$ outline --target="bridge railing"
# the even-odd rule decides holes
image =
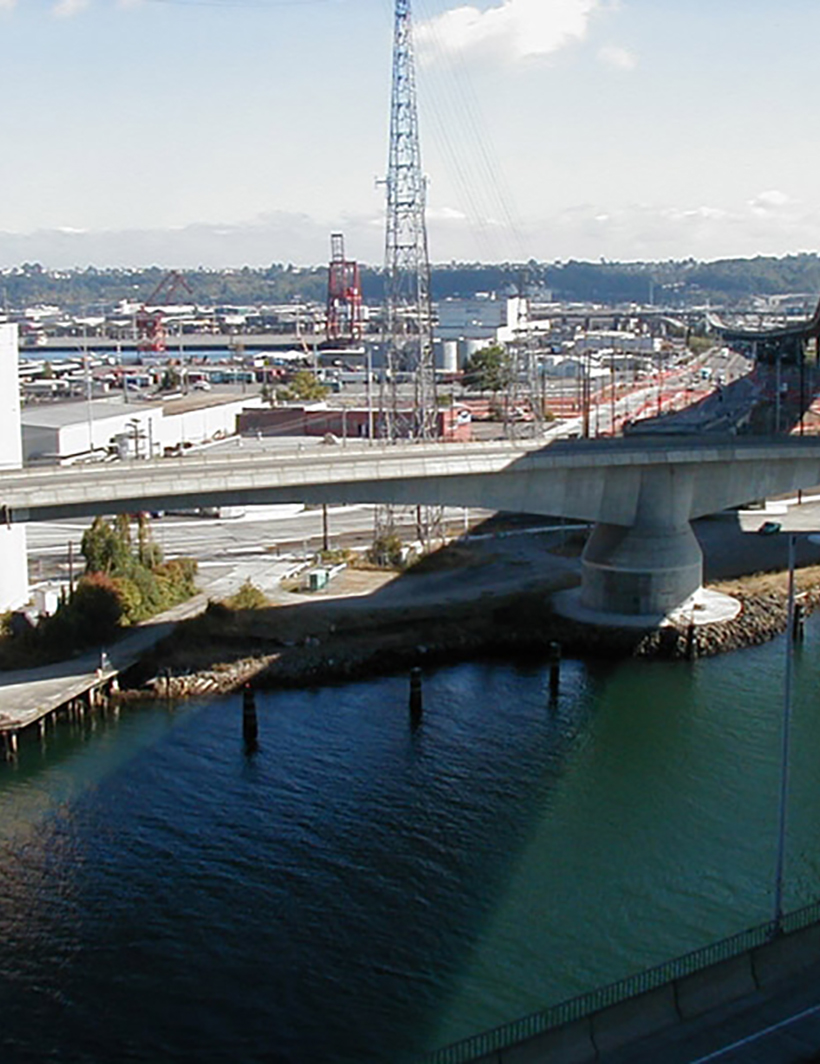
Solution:
[[[771,941],[779,934],[797,931],[820,921],[820,900],[783,916],[779,926],[773,921],[769,921],[617,981],[436,1050],[423,1057],[420,1064],[464,1064],[489,1054],[503,1050],[568,1023],[578,1020],[726,960],[734,958]]]

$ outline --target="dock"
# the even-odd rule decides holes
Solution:
[[[116,691],[120,674],[135,664],[145,652],[169,635],[176,623],[201,612],[207,604],[207,596],[200,594],[126,633],[115,643],[64,661],[32,669],[0,672],[0,755],[10,759],[16,756],[19,735],[28,729],[37,728],[43,737],[49,720],[63,709],[81,712],[90,708]]]

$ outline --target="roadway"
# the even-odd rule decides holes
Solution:
[[[323,520],[321,508],[251,506],[241,517],[227,518],[166,515],[151,522],[152,535],[167,559],[183,556],[196,558],[199,565],[198,585],[210,598],[225,598],[248,579],[268,595],[275,593],[281,579],[299,563],[312,558],[323,545]],[[69,546],[71,542],[76,574],[82,571],[83,561],[80,551],[81,536],[92,521],[87,519],[30,524],[27,531],[29,567],[31,584],[56,579],[65,582],[69,572]],[[328,507],[328,535],[330,548],[367,546],[373,541],[374,507],[366,504],[348,506]],[[458,529],[487,515],[488,511],[447,509],[444,516],[449,529]],[[394,516],[409,538],[415,538],[415,512],[401,508]]]

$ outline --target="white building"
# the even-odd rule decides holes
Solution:
[[[22,439],[23,459],[26,464],[67,464],[96,452],[104,455],[112,447],[118,447],[118,438],[131,438],[141,443],[141,453],[147,457],[152,442],[159,439],[159,426],[163,416],[162,405],[127,404],[104,400],[85,401],[38,405],[25,408],[22,415]]]
[[[215,393],[207,393],[161,402],[125,402],[112,399],[37,405],[24,409],[22,416],[22,441],[23,459],[26,464],[66,464],[92,457],[103,457],[108,453],[124,458],[160,457],[170,450],[201,445],[236,433],[236,418],[243,409],[263,405],[259,395],[238,396]]]
[[[575,346],[578,351],[601,351],[605,349],[650,355],[660,349],[661,340],[648,335],[641,334],[620,330],[588,330],[575,336]]]
[[[488,343],[509,343],[516,339],[519,331],[526,327],[528,316],[526,299],[518,296],[497,298],[495,293],[468,299],[445,299],[437,305],[438,324],[435,329],[435,338],[444,341],[453,340],[460,341],[483,340]]]
[[[20,403],[18,377],[18,334],[17,325],[3,323],[0,327],[0,468],[5,469],[21,468],[22,456],[20,426]],[[0,525],[0,610],[14,609],[23,605],[29,597],[27,571],[26,538],[25,525]]]

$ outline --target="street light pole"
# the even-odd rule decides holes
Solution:
[[[94,448],[93,437],[93,418],[92,395],[93,393],[87,335],[87,324],[83,324],[83,362],[85,381],[87,414],[89,443],[89,453],[93,452]]]
[[[789,533],[789,545],[788,562],[789,566],[785,677],[784,682],[784,701],[781,743],[780,786],[777,848],[774,899],[774,934],[780,934],[783,914],[783,884],[785,857],[787,822],[787,807],[789,784],[789,758],[792,703],[793,641],[795,603],[794,585],[795,581],[795,554],[796,536]]]

